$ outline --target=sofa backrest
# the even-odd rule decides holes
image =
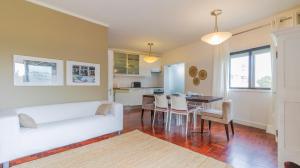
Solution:
[[[52,122],[65,120],[70,119],[83,117],[88,116],[95,115],[97,109],[102,102],[98,101],[95,101],[91,102],[85,102],[73,103],[61,104],[49,105],[41,106],[29,107],[19,108],[15,110],[17,114],[18,114],[22,113],[27,114],[33,118],[36,122],[37,124],[48,123]]]

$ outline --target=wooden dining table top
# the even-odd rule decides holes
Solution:
[[[217,101],[223,100],[223,97],[209,96],[200,96],[197,95],[193,96],[186,96],[187,101],[196,102],[209,103]],[[154,94],[147,94],[143,95],[143,97],[153,97],[154,99]],[[170,95],[167,95],[168,100],[170,97]]]

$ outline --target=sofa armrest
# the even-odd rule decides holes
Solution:
[[[121,131],[122,129],[123,131],[123,105],[119,103],[113,103],[112,112],[112,113],[116,118],[119,125],[118,125]]]
[[[0,163],[6,162],[12,159],[16,159],[14,157],[15,150],[17,145],[19,130],[20,132],[19,120],[16,112],[12,110],[8,111],[0,111],[0,158]]]

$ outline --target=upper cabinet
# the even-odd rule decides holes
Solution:
[[[133,54],[128,54],[127,57],[127,68],[128,72],[126,72],[130,75],[139,75],[139,67],[140,69],[139,62],[139,55]]]
[[[157,61],[153,63],[148,63],[144,61],[144,55],[134,54],[135,53],[130,53],[115,51],[114,54],[114,74],[119,75],[138,76],[151,76],[151,73],[154,73],[161,72],[161,58],[160,60],[159,56]]]
[[[300,8],[299,8],[297,9],[296,9],[281,13],[275,16],[274,21],[274,26],[275,30],[279,30],[285,28],[290,28],[295,26],[300,25]]]
[[[127,74],[127,54],[124,53],[114,52],[114,73],[117,74]]]

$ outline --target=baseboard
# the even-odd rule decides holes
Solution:
[[[267,125],[266,132],[270,134],[276,135],[276,130],[273,125]]]
[[[234,122],[239,124],[252,127],[261,129],[266,130],[267,129],[267,125],[255,122],[248,121],[236,119],[233,119]]]

